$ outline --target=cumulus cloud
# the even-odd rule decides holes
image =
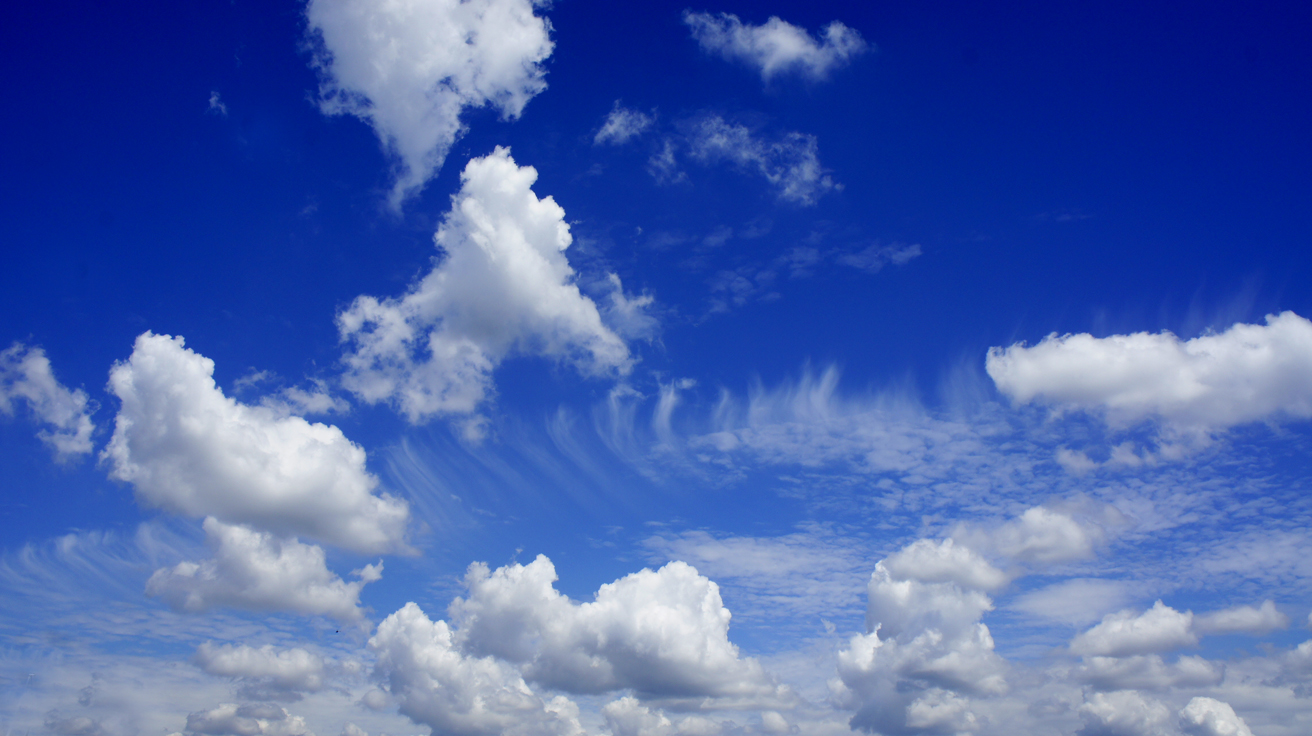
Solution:
[[[361,0],[311,0],[305,8],[309,31],[316,44],[314,64],[320,74],[320,108],[327,114],[351,114],[370,124],[388,153],[396,159],[395,184],[390,198],[394,207],[419,190],[441,166],[452,144],[466,130],[460,118],[465,109],[492,106],[507,120],[517,119],[530,99],[546,88],[543,63],[553,51],[549,22],[533,12],[545,3],[528,0],[406,0],[384,3]]]
[[[338,428],[283,414],[267,407],[245,405],[225,396],[213,381],[214,362],[184,347],[184,338],[144,333],[137,338],[131,358],[111,369],[109,390],[122,401],[112,438],[101,456],[110,463],[112,478],[134,484],[140,502],[191,517],[212,516],[225,524],[244,524],[285,536],[302,535],[365,553],[401,549],[409,513],[407,503],[386,494],[374,495],[378,480],[365,470],[365,450],[348,440]]]
[[[259,703],[241,705],[234,703],[226,703],[212,709],[189,714],[186,723],[187,734],[204,734],[208,736],[314,736],[302,717],[292,715],[283,708],[275,705]]]
[[[594,137],[594,144],[622,144],[640,135],[652,126],[655,120],[652,116],[637,110],[623,107],[620,101],[616,100],[609,114]]]
[[[1176,687],[1194,687],[1213,686],[1221,683],[1224,671],[1201,657],[1191,656],[1182,656],[1174,663],[1168,664],[1158,655],[1137,655],[1126,657],[1090,657],[1074,672],[1074,677],[1096,689],[1108,691],[1129,689],[1160,690]]]
[[[993,605],[984,591],[1005,584],[1005,577],[972,551],[946,540],[938,543],[920,540],[876,565],[868,585],[867,634],[851,637],[848,647],[838,653],[838,679],[832,683],[836,703],[855,712],[850,723],[852,728],[881,733],[935,733],[971,729],[976,720],[968,698],[995,696],[1006,692],[1005,663],[994,651],[994,640],[981,618]]]
[[[27,405],[36,420],[46,426],[38,434],[41,440],[50,446],[61,460],[88,453],[92,450],[91,435],[95,428],[89,416],[96,409],[81,389],[71,391],[55,379],[50,362],[41,347],[31,347],[17,342],[0,353],[0,413],[13,416],[16,402],[21,401]]]
[[[539,199],[530,188],[538,176],[534,168],[517,166],[506,148],[498,148],[490,155],[470,161],[462,174],[462,186],[434,239],[444,255],[439,263],[401,298],[359,297],[336,317],[341,338],[347,344],[345,386],[367,402],[391,401],[413,423],[441,414],[472,414],[492,390],[492,371],[510,353],[540,355],[568,361],[587,374],[626,373],[632,360],[625,342],[605,324],[595,303],[580,292],[564,252],[572,241],[563,209],[550,197]]]
[[[592,602],[575,603],[554,589],[555,569],[549,558],[540,555],[529,565],[512,564],[490,572],[486,565],[472,564],[465,579],[469,595],[452,603],[451,610],[461,644],[478,655],[493,655],[520,665],[526,677],[549,687],[576,693],[600,693],[627,687],[646,696],[672,699],[718,697],[744,702],[786,703],[791,695],[772,680],[755,659],[743,658],[728,638],[730,612],[723,606],[717,585],[683,562],[672,562],[655,571],[643,570],[600,587]]]
[[[818,80],[826,78],[830,72],[845,65],[869,47],[858,32],[837,21],[830,22],[819,41],[805,30],[772,16],[762,25],[745,24],[735,15],[723,13],[717,15],[685,11],[683,20],[703,50],[716,54],[728,60],[741,62],[759,71],[765,82],[780,74],[795,73]]]
[[[381,577],[381,564],[368,566],[356,572],[357,580],[349,584],[327,569],[323,549],[237,525],[226,525],[209,516],[203,524],[214,557],[199,563],[184,561],[174,567],[157,570],[147,582],[147,593],[162,598],[175,608],[189,612],[202,612],[218,607],[233,607],[259,611],[292,611],[306,615],[325,615],[348,621],[361,619],[362,614],[358,607],[359,594],[364,585]]]
[[[1014,561],[1041,565],[1062,563],[1092,557],[1094,544],[1101,539],[1101,530],[1093,526],[1079,523],[1068,514],[1039,506],[1027,510],[1019,517],[991,530],[962,526],[953,535],[974,547],[989,550]]]
[[[1242,633],[1261,635],[1285,628],[1290,624],[1288,617],[1276,609],[1274,601],[1266,600],[1259,607],[1247,606],[1239,606],[1195,617],[1194,622],[1194,630],[1201,634],[1219,634]]]
[[[1147,698],[1133,690],[1106,693],[1095,693],[1079,707],[1078,712],[1085,722],[1084,728],[1077,732],[1077,736],[1168,736],[1172,730],[1171,713],[1164,704],[1156,700]]]
[[[608,728],[613,736],[714,736],[724,730],[721,724],[703,716],[693,715],[673,720],[663,710],[646,707],[636,698],[626,696],[604,705],[601,710]]]
[[[368,645],[378,655],[377,672],[385,679],[392,694],[399,699],[401,712],[416,722],[429,726],[436,733],[472,736],[503,734],[514,736],[572,736],[583,733],[577,721],[577,707],[563,695],[545,702],[532,691],[513,666],[490,656],[467,656],[457,649],[451,629],[445,621],[433,621],[413,602],[382,621]]]
[[[1071,641],[1070,648],[1074,653],[1091,656],[1109,656],[1114,657],[1163,652],[1197,644],[1198,639],[1192,628],[1193,612],[1180,612],[1164,604],[1159,600],[1148,610],[1140,614],[1128,609],[1105,616],[1099,624],[1079,634]]]
[[[1086,333],[1060,336],[1053,333],[1032,348],[1021,344],[988,350],[986,369],[1000,391],[1019,403],[1041,400],[1059,407],[1102,412],[1117,427],[1155,416],[1182,430],[1214,430],[1266,419],[1312,417],[1312,322],[1290,311],[1267,316],[1265,325],[1235,324],[1224,332],[1183,340],[1168,332],[1153,334],[1145,332],[1096,338]]]
[[[1180,711],[1179,716],[1182,729],[1190,736],[1252,736],[1252,732],[1242,718],[1237,715],[1229,704],[1212,698],[1199,696],[1194,698]]]
[[[780,200],[804,206],[812,205],[824,194],[839,187],[820,163],[816,137],[798,132],[790,132],[775,140],[768,140],[757,135],[746,126],[729,122],[717,115],[707,115],[693,122],[687,128],[686,139],[689,155],[696,161],[705,165],[727,163],[744,171],[760,175],[775,188]],[[669,165],[673,166],[673,151],[668,147],[660,154],[669,158]],[[652,163],[653,168],[666,169],[664,161]]]
[[[206,642],[199,646],[193,658],[194,663],[204,671],[217,676],[259,681],[277,689],[289,691],[316,691],[322,688],[325,664],[323,658],[302,648],[278,648],[268,645],[257,648],[246,645],[216,645]]]

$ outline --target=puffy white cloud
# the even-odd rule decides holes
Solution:
[[[452,144],[465,130],[460,118],[465,109],[492,106],[506,119],[517,119],[530,99],[546,88],[542,63],[553,51],[548,20],[534,15],[535,7],[545,4],[531,0],[398,0],[382,3],[365,0],[309,0],[306,13],[311,38],[319,43],[314,62],[321,75],[320,106],[326,114],[350,114],[370,123],[385,148],[397,161],[396,179],[390,200],[395,207],[420,189],[441,166]]]
[[[339,428],[280,414],[266,407],[245,405],[225,396],[213,381],[214,362],[184,347],[184,338],[145,333],[137,338],[131,358],[111,369],[109,388],[122,401],[112,438],[101,456],[110,463],[112,478],[132,483],[141,502],[190,517],[212,516],[226,524],[244,524],[286,536],[303,535],[364,553],[401,549],[409,513],[407,503],[386,494],[374,495],[377,479],[365,470],[365,451],[347,439]]]
[[[467,656],[458,650],[446,621],[431,621],[415,603],[409,603],[383,621],[368,644],[378,655],[377,672],[385,678],[392,695],[399,699],[401,712],[416,722],[428,725],[436,733],[464,736],[503,734],[514,736],[581,736],[577,707],[562,695],[544,703],[529,687],[513,666],[490,656]]]
[[[1107,613],[1121,609],[1132,600],[1130,585],[1123,581],[1085,578],[1071,578],[1018,596],[1008,607],[1029,615],[1076,626],[1083,626],[1097,621]]]
[[[594,144],[622,144],[641,134],[651,127],[654,121],[652,116],[635,109],[625,108],[617,99],[603,124],[594,137]]]
[[[804,29],[772,16],[762,25],[743,24],[736,15],[700,13],[685,11],[683,20],[703,49],[729,60],[740,61],[758,70],[766,82],[778,74],[794,72],[816,79],[823,79],[833,70],[841,67],[868,48],[858,32],[835,20],[824,28],[822,39],[818,41]]]
[[[1079,523],[1067,514],[1040,506],[1025,510],[1019,518],[1012,520],[989,532],[964,529],[954,535],[975,546],[991,550],[1007,558],[1021,562],[1040,564],[1056,564],[1092,557],[1094,544],[1101,538],[1101,529]]]
[[[282,649],[267,645],[257,648],[246,645],[214,645],[206,641],[198,647],[193,660],[203,671],[217,676],[266,681],[275,688],[291,691],[316,691],[322,688],[325,663],[322,657],[301,648]]]
[[[1075,678],[1101,690],[1113,690],[1132,689],[1158,690],[1175,687],[1192,687],[1211,686],[1220,683],[1224,673],[1222,669],[1200,657],[1182,656],[1173,664],[1168,664],[1158,655],[1137,655],[1126,657],[1090,657],[1075,671]]]
[[[1212,698],[1199,696],[1192,698],[1179,714],[1181,726],[1189,736],[1252,736],[1252,733],[1243,719],[1237,715],[1229,704]]]
[[[58,458],[66,459],[92,451],[91,435],[95,428],[89,416],[94,410],[85,392],[79,389],[71,391],[55,379],[50,362],[41,347],[30,347],[17,342],[0,353],[0,414],[13,415],[15,402],[20,400],[27,404],[36,419],[50,428],[41,430],[38,436],[56,452]]]
[[[358,607],[359,594],[364,585],[381,578],[381,565],[368,565],[356,572],[358,581],[347,583],[326,568],[324,549],[236,525],[226,525],[209,516],[203,524],[214,557],[198,563],[188,561],[154,572],[147,584],[147,593],[163,598],[175,608],[190,612],[200,612],[227,606],[259,611],[292,611],[307,615],[327,615],[343,620],[358,620],[362,615]]]
[[[1192,628],[1193,612],[1180,612],[1164,604],[1159,600],[1150,609],[1137,616],[1133,610],[1125,610],[1105,616],[1099,624],[1079,634],[1071,641],[1070,648],[1075,653],[1090,656],[1121,656],[1162,652],[1197,644],[1198,639]]]
[[[1050,335],[1033,347],[1017,344],[988,350],[986,368],[999,390],[1021,404],[1040,399],[1058,406],[1105,412],[1112,424],[1124,425],[1155,415],[1179,428],[1196,430],[1217,429],[1265,419],[1312,417],[1312,322],[1290,311],[1266,317],[1266,325],[1236,324],[1221,333],[1183,340],[1168,332],[1153,334],[1145,332],[1096,338],[1088,334]]]
[[[563,251],[573,242],[563,209],[549,196],[540,200],[531,189],[538,173],[531,167],[517,167],[508,150],[500,147],[487,156],[471,160],[462,174],[462,186],[434,239],[445,257],[401,298],[359,297],[336,318],[342,340],[349,344],[344,385],[368,402],[391,401],[414,423],[442,414],[472,413],[491,391],[493,368],[510,353],[536,354],[570,361],[586,373],[626,372],[631,362],[628,346],[603,321],[595,303],[580,292]]]
[[[683,562],[672,562],[655,571],[643,570],[600,587],[593,601],[576,604],[554,589],[555,569],[548,557],[539,556],[529,565],[513,564],[491,571],[483,564],[472,564],[466,577],[469,595],[452,603],[451,610],[462,646],[477,654],[490,654],[520,665],[527,678],[553,688],[578,693],[599,693],[627,687],[647,696],[675,699],[716,697],[744,702],[787,703],[792,695],[773,681],[756,660],[739,656],[738,648],[728,640],[730,612],[723,606],[717,585]]]
[[[1161,702],[1146,698],[1132,689],[1108,693],[1094,693],[1078,710],[1086,725],[1078,732],[1078,736],[1168,736],[1174,730],[1169,709]]]
[[[702,716],[692,715],[674,721],[662,710],[649,708],[633,697],[626,696],[602,706],[602,714],[612,736],[715,736],[724,730],[722,724]],[[777,719],[782,720],[778,713],[771,712]]]
[[[970,729],[977,719],[964,695],[987,697],[1006,693],[1005,663],[994,651],[994,642],[987,626],[979,619],[993,607],[984,591],[1005,584],[1005,577],[971,551],[948,540],[936,543],[921,539],[886,560],[878,562],[868,584],[867,634],[851,637],[848,648],[838,653],[838,679],[831,684],[837,704],[855,711],[851,727],[879,733],[931,733]]]
[[[759,174],[774,187],[780,200],[806,206],[813,205],[820,196],[839,187],[819,161],[817,140],[814,136],[792,131],[773,141],[756,136],[747,126],[729,122],[717,115],[707,115],[688,125],[686,140],[690,156],[701,164],[728,163],[745,171]],[[673,151],[668,149],[660,154],[669,158],[669,165],[673,166]],[[653,168],[665,169],[667,164],[652,162]]]
[[[1195,631],[1201,634],[1214,634],[1245,633],[1259,635],[1286,628],[1289,623],[1288,617],[1276,609],[1274,602],[1268,599],[1256,608],[1249,606],[1239,606],[1195,617],[1193,624]]]
[[[952,582],[964,588],[983,590],[994,590],[1007,584],[1008,580],[1005,574],[968,547],[957,544],[951,539],[936,543],[922,538],[889,557],[881,563],[893,579],[931,583]]]
[[[314,736],[302,717],[292,715],[283,708],[270,704],[246,704],[226,703],[212,709],[189,714],[186,723],[186,731],[190,734],[204,734],[208,736]]]

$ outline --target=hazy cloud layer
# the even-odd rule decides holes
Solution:
[[[465,109],[492,106],[506,119],[517,119],[530,99],[546,88],[544,62],[553,51],[548,20],[533,14],[543,3],[526,0],[401,0],[379,3],[362,0],[311,0],[305,9],[311,38],[317,43],[314,63],[321,75],[320,106],[326,114],[351,114],[369,123],[397,165],[391,203],[395,208],[418,191],[441,167],[452,144],[465,130],[461,115]]]
[[[832,71],[845,65],[868,48],[860,33],[835,20],[826,26],[819,41],[804,29],[772,16],[762,25],[744,24],[736,15],[724,13],[715,14],[684,11],[683,20],[703,50],[716,54],[728,60],[741,62],[758,71],[767,82],[777,75],[795,73],[817,80],[826,78]]]

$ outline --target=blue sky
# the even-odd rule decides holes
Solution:
[[[1312,306],[1303,285],[1312,274],[1312,85],[1305,9],[1151,4],[613,4],[516,0],[314,0],[308,3],[50,4],[12,9],[1,31],[5,98],[0,298],[0,720],[8,734],[214,736],[886,734],[1293,735],[1310,728]]]

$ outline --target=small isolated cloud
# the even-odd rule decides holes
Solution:
[[[1088,656],[1106,656],[1115,657],[1164,652],[1197,644],[1198,638],[1192,627],[1194,615],[1190,612],[1179,612],[1158,600],[1151,609],[1137,615],[1133,610],[1125,610],[1105,616],[1099,624],[1079,634],[1071,641],[1070,648],[1075,653]]]
[[[211,91],[208,101],[207,113],[218,115],[222,117],[227,117],[228,113],[227,107],[222,100],[219,91]]]
[[[602,126],[594,136],[594,144],[622,144],[641,134],[651,127],[654,122],[654,117],[638,110],[621,107],[621,102],[617,100]]]
[[[1131,585],[1123,581],[1082,578],[1072,578],[1020,595],[1010,604],[1010,608],[1033,617],[1075,626],[1083,626],[1097,621],[1105,614],[1123,608],[1131,599]]]
[[[189,714],[186,723],[186,734],[203,734],[207,736],[314,736],[302,717],[292,715],[282,707],[265,703],[240,704],[226,703],[215,708]]]
[[[702,49],[731,61],[742,62],[758,71],[766,83],[777,75],[793,73],[816,80],[824,79],[834,70],[844,66],[867,49],[868,45],[858,32],[837,21],[830,22],[818,40],[804,29],[772,16],[762,25],[745,24],[735,15],[725,13],[715,14],[684,11],[683,20]]]
[[[806,206],[812,205],[824,194],[839,187],[819,161],[817,139],[813,136],[793,131],[771,141],[758,136],[746,126],[729,122],[717,115],[708,115],[694,122],[687,128],[686,143],[690,157],[703,165],[727,163],[746,172],[760,175],[774,187],[780,200]]]
[[[1239,606],[1197,616],[1194,620],[1194,630],[1201,634],[1224,634],[1243,633],[1255,635],[1262,635],[1286,628],[1290,625],[1288,617],[1276,609],[1274,601],[1266,600],[1259,607],[1247,606]]]
[[[278,648],[268,645],[256,648],[246,645],[215,645],[208,642],[199,645],[192,661],[204,672],[218,676],[258,682],[280,690],[313,692],[323,688],[325,664],[323,658],[302,648]]]
[[[993,552],[1008,559],[1023,563],[1038,565],[1058,564],[1092,557],[1094,545],[1103,537],[1101,528],[1080,523],[1065,513],[1038,506],[1026,510],[1020,517],[988,530],[967,526],[957,530],[953,536],[976,548]]]
[[[839,255],[835,260],[840,264],[871,273],[876,273],[886,265],[904,265],[922,254],[921,246],[917,244],[894,243],[886,245],[876,243],[856,252]]]
[[[131,358],[111,369],[109,390],[122,401],[111,440],[103,453],[113,478],[134,484],[140,502],[190,517],[212,516],[226,524],[243,524],[285,536],[302,535],[367,554],[402,549],[409,515],[408,504],[387,494],[374,495],[378,480],[365,469],[365,450],[348,440],[338,428],[285,415],[266,407],[246,405],[225,396],[213,381],[214,362],[184,347],[184,339],[145,332],[137,338]]]
[[[41,440],[51,447],[59,459],[64,460],[91,452],[92,448],[91,436],[95,428],[89,416],[96,410],[85,392],[79,389],[71,391],[55,379],[50,362],[41,347],[30,347],[17,342],[0,353],[0,413],[13,416],[16,402],[20,401],[26,404],[36,420],[46,426],[37,433]]]
[[[163,599],[176,609],[196,614],[223,606],[256,611],[291,611],[305,615],[324,615],[347,621],[360,620],[359,595],[364,585],[381,578],[381,564],[369,565],[356,572],[357,580],[349,584],[327,569],[325,551],[320,547],[278,538],[271,534],[236,525],[226,525],[210,517],[203,524],[214,557],[199,563],[184,561],[174,567],[157,570],[147,582],[147,593]]]
[[[470,161],[462,175],[462,186],[434,239],[444,255],[434,268],[399,298],[358,297],[336,317],[340,334],[346,346],[344,386],[367,402],[389,401],[415,424],[443,414],[471,414],[492,392],[492,371],[511,353],[539,355],[569,362],[588,375],[626,374],[632,361],[625,341],[604,323],[597,305],[574,284],[575,274],[563,251],[573,242],[563,209],[550,197],[539,199],[531,188],[538,175],[534,168],[517,166],[507,149],[498,147],[493,153]],[[641,299],[627,299],[611,305],[627,326],[640,326]]]
[[[1088,334],[1050,335],[1033,348],[1020,344],[989,349],[985,368],[1000,391],[1019,403],[1041,400],[1057,407],[1100,412],[1115,426],[1125,426],[1153,416],[1182,431],[1210,431],[1267,419],[1312,417],[1312,322],[1290,311],[1266,317],[1266,325],[1236,324],[1224,332],[1183,340],[1168,332],[1153,334],[1145,332],[1096,338]]]
[[[548,20],[533,13],[546,3],[529,0],[420,0],[380,3],[363,0],[311,0],[305,8],[309,32],[315,45],[314,65],[320,74],[320,106],[325,114],[350,114],[370,123],[387,152],[396,159],[395,183],[390,199],[394,208],[419,190],[441,167],[452,144],[466,129],[460,118],[465,109],[494,106],[506,120],[518,119],[529,100],[546,88],[544,62],[553,51]]]

